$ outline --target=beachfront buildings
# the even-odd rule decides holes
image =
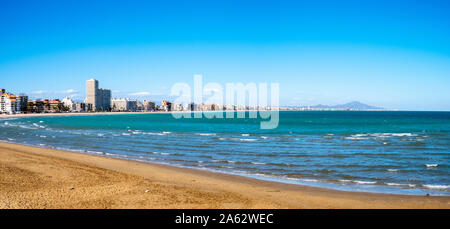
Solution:
[[[85,103],[77,102],[75,104],[75,108],[74,112],[82,112],[86,111],[86,107]]]
[[[64,106],[60,100],[58,99],[49,100],[51,99],[45,99],[44,101],[43,99],[44,111],[46,113],[56,113],[64,111],[67,111],[68,109],[64,107]]]
[[[107,89],[99,88],[98,85],[98,81],[94,79],[91,79],[86,81],[86,98],[85,102],[90,110],[95,111],[109,111],[111,106],[111,90]]]
[[[143,100],[143,110],[146,111],[155,111],[155,103],[149,100]]]
[[[18,97],[13,94],[5,92],[5,89],[1,89],[0,106],[0,113],[13,114],[21,113],[21,108],[23,107],[21,103],[21,101],[25,101],[25,96],[19,97]],[[27,96],[26,99],[27,101]]]
[[[126,98],[114,98],[112,99],[111,100],[111,110],[114,111],[136,111],[138,105],[137,100],[133,100]]]
[[[76,103],[71,99],[69,97],[65,97],[62,101],[63,105],[68,108],[69,111],[75,111],[76,107]]]
[[[21,105],[19,105],[20,107],[20,112],[23,113],[27,113],[28,96],[24,94],[18,94],[20,95],[16,97],[17,102]]]
[[[172,103],[168,101],[164,100],[161,102],[161,108],[165,111],[171,111],[172,109]]]

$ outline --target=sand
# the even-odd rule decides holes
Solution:
[[[450,197],[434,197],[347,192],[257,180],[243,177],[155,164],[124,160],[64,151],[5,143],[0,143],[0,208],[15,209],[13,208],[53,209],[92,208],[96,209],[113,208],[143,208],[148,209],[187,208],[191,209],[204,208],[248,209],[253,208],[293,208],[297,209],[314,208],[450,208]]]
[[[171,112],[159,111],[155,111],[153,112],[78,112],[58,113],[38,113],[18,114],[0,114],[0,119],[5,118],[20,118],[35,117],[39,117],[70,116],[80,116],[101,115],[110,115],[131,114],[150,114],[169,113],[173,113]]]

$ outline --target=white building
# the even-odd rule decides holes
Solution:
[[[99,83],[98,82],[98,81],[94,79],[91,79],[86,81],[86,98],[85,102],[87,106],[92,108],[93,111],[104,111],[108,110],[111,106],[111,91],[108,89],[98,88]]]
[[[13,114],[21,113],[21,104],[20,102],[14,94],[7,93],[6,94],[4,90],[1,91],[0,104],[0,113]]]
[[[66,108],[67,106],[71,112],[72,111],[76,110],[76,103],[68,97],[65,97],[62,101],[62,102]]]
[[[114,111],[136,111],[137,109],[137,100],[131,100],[127,98],[114,98],[112,99],[111,100],[111,110]]]

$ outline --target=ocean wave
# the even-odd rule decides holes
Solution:
[[[353,182],[359,184],[376,184],[376,181],[363,181],[355,180],[351,182]]]
[[[194,135],[205,136],[213,136],[217,134],[213,133],[197,133]]]
[[[20,128],[25,129],[30,129],[34,130],[38,129],[38,128],[30,126],[24,125],[19,125]]]
[[[394,183],[385,183],[389,186],[408,186],[404,184]]]
[[[241,134],[241,136],[250,136],[250,134]]]
[[[437,167],[440,165],[436,164],[425,164],[425,166],[429,168],[432,167]]]
[[[413,137],[418,136],[417,134],[409,133],[364,133],[366,134],[363,133],[359,134],[354,134],[349,137],[354,138],[363,138],[367,139],[367,137],[383,138],[396,137]]]
[[[345,137],[345,139],[350,140],[364,140],[369,138],[359,137]]]
[[[386,183],[386,185],[391,186],[401,186],[413,188],[417,186],[414,184],[406,184],[392,183]]]
[[[157,135],[160,133],[148,132],[144,132],[141,134],[148,135]]]
[[[257,141],[257,139],[240,139],[240,141]]]
[[[438,190],[449,189],[450,187],[450,185],[421,185],[424,187],[430,189],[440,189]]]
[[[267,165],[267,163],[257,162],[251,162],[251,164],[258,165]]]
[[[318,182],[318,180],[314,179],[299,179],[299,180],[307,182]]]

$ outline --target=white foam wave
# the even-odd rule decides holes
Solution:
[[[196,135],[203,136],[213,136],[217,134],[213,133],[196,133]]]
[[[400,137],[404,137],[409,136],[407,137],[414,136],[418,136],[416,134],[408,133],[393,133],[390,135]]]
[[[438,164],[425,164],[426,167],[438,167]]]
[[[312,179],[300,179],[301,181],[310,182],[318,182],[318,180]]]
[[[345,137],[345,139],[350,140],[363,140],[368,138],[360,137]]]
[[[257,165],[266,165],[266,163],[256,162],[251,162],[252,164]]]
[[[240,141],[257,141],[257,139],[240,139]]]
[[[353,181],[354,183],[361,184],[374,184],[377,182],[373,181],[360,181],[357,180]]]
[[[386,183],[387,185],[392,186],[406,186],[404,184],[392,183]]]
[[[423,185],[423,187],[430,189],[441,189],[439,190],[445,189],[449,189],[450,187],[450,185]]]

